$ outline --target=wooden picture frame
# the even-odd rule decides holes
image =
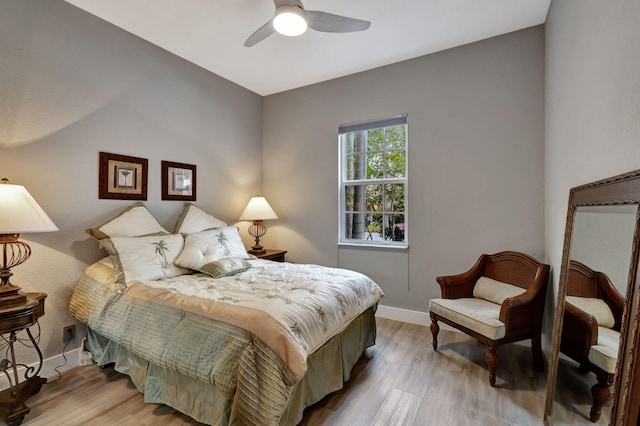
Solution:
[[[196,201],[196,165],[186,164],[167,161],[161,161],[162,171],[162,200],[171,200]]]
[[[115,154],[103,152],[99,152],[99,199],[147,200],[148,159]]]

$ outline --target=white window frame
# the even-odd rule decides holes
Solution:
[[[344,246],[367,247],[376,247],[400,249],[409,249],[408,185],[409,177],[408,162],[409,158],[408,139],[408,114],[403,114],[382,119],[363,122],[340,125],[338,131],[338,190],[339,198],[338,202],[339,212],[338,245]],[[352,185],[361,185],[364,184],[371,185],[404,184],[404,219],[404,241],[395,241],[386,239],[373,241],[358,239],[349,239],[345,237],[347,209],[346,202],[346,187]],[[342,136],[348,133],[365,130],[370,130],[395,126],[405,124],[405,172],[403,178],[390,178],[347,180],[347,155]],[[390,214],[384,210],[379,214]]]

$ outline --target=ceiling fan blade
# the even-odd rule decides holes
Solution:
[[[317,31],[337,33],[341,33],[362,31],[368,29],[372,25],[370,21],[363,20],[336,15],[320,11],[316,11],[304,10],[305,14],[307,18],[309,27]]]
[[[262,26],[251,35],[247,39],[244,43],[244,47],[250,47],[265,39],[269,36],[275,32],[274,28],[272,24],[273,19]]]

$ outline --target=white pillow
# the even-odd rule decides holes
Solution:
[[[176,265],[175,260],[184,247],[184,240],[182,235],[176,234],[161,235],[129,238],[123,237],[116,237],[101,240],[101,243],[110,256],[113,263],[116,282],[126,285],[139,281],[155,280],[169,278],[185,274],[187,270]]]
[[[598,326],[608,328],[612,328],[615,324],[615,319],[609,307],[604,300],[596,298],[589,298],[573,296],[567,296],[566,301],[581,310],[595,317]]]
[[[184,249],[180,254],[176,260],[176,264],[182,267],[197,270],[201,270],[203,266],[220,259],[234,257],[245,259],[249,258],[236,227],[225,227],[186,235]]]
[[[98,227],[87,229],[86,232],[99,240],[111,237],[134,237],[153,234],[168,234],[168,231],[165,230],[150,213],[142,202],[137,202],[120,213],[114,218],[108,222]]]
[[[517,296],[525,292],[526,290],[520,287],[488,278],[483,276],[478,279],[474,288],[473,293],[474,297],[486,300],[500,305],[508,298]]]
[[[226,227],[226,223],[205,212],[194,205],[190,203],[185,203],[184,207],[177,221],[174,233],[189,234],[198,232],[210,229]]]

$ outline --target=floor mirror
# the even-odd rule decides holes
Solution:
[[[563,369],[575,369],[585,376],[581,380],[593,386],[593,393],[587,389],[584,397],[594,406],[584,414],[585,422],[619,425],[638,425],[640,393],[639,333],[640,311],[640,291],[638,277],[638,246],[640,231],[640,170],[570,189],[570,193],[561,268],[555,310],[551,351],[549,365],[544,418],[545,424],[554,424],[554,406],[560,398],[559,392],[567,389],[561,381],[567,379]],[[583,327],[594,342],[580,343],[589,339],[582,338]],[[601,400],[602,415],[592,408],[598,406],[595,400]],[[582,392],[586,389],[571,389],[571,392]]]

